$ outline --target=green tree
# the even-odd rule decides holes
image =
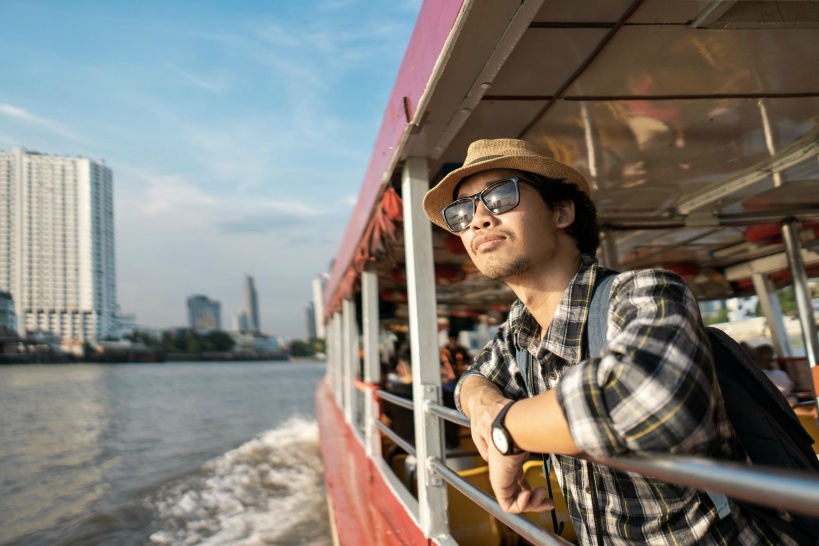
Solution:
[[[301,340],[293,340],[290,345],[290,352],[292,356],[302,357],[313,356],[315,353],[311,344],[305,341]]]
[[[705,325],[707,326],[715,324],[727,322],[728,320],[728,310],[724,308],[716,310],[714,313],[710,313],[703,316],[703,320]]]
[[[215,351],[231,351],[235,345],[235,341],[233,337],[225,331],[217,330],[207,334],[208,341]]]

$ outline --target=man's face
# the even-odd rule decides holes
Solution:
[[[527,184],[519,183],[520,203],[514,209],[499,215],[492,215],[481,202],[477,203],[474,217],[468,228],[458,234],[474,263],[483,274],[493,279],[507,281],[526,274],[556,258],[557,248],[556,239],[557,231],[554,216],[536,190]],[[508,169],[494,169],[475,174],[465,179],[458,189],[458,198],[470,196],[480,192],[490,184],[505,178],[514,177],[527,178],[524,174]]]

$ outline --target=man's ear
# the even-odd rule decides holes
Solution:
[[[567,228],[572,224],[575,218],[575,209],[574,202],[569,200],[570,201],[562,201],[557,204],[556,227],[561,228]]]

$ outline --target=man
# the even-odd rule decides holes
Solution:
[[[793,544],[789,540],[730,503],[730,513],[721,518],[713,502],[704,492],[617,470],[571,456],[583,453],[596,457],[652,452],[697,455],[720,459],[745,460],[724,410],[705,331],[694,297],[682,279],[662,269],[624,272],[613,281],[605,350],[599,355],[588,356],[584,336],[593,286],[608,271],[598,266],[594,257],[599,242],[595,211],[587,181],[575,170],[552,159],[536,147],[518,139],[477,140],[469,147],[464,166],[450,173],[424,197],[424,210],[432,222],[459,235],[470,256],[483,275],[506,282],[518,297],[505,322],[458,383],[455,396],[459,408],[470,418],[474,442],[489,465],[491,483],[502,509],[514,513],[552,509],[553,503],[541,488],[533,492],[519,477],[527,453],[550,453],[579,538],[582,544]],[[515,359],[518,351],[528,351],[531,357],[525,382]]]

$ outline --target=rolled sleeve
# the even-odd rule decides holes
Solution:
[[[630,451],[704,454],[718,437],[714,415],[716,403],[716,379],[706,333],[701,321],[696,301],[682,279],[670,272],[652,270],[620,274],[614,283],[608,322],[607,345],[602,354],[567,369],[557,388],[558,399],[565,413],[573,439],[579,448],[593,456],[611,456]]]

